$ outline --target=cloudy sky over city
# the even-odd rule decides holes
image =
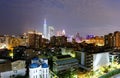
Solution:
[[[76,33],[79,32],[81,36],[84,36],[90,34],[99,35],[103,35],[107,34],[111,32],[111,33],[115,31],[120,31],[120,0],[0,0],[0,34],[20,34],[29,30],[31,30],[35,29],[41,32],[43,32],[43,21],[45,17],[47,20],[47,25],[52,26],[54,26],[55,30],[56,31],[60,30],[65,29],[67,34],[71,34],[71,35]]]

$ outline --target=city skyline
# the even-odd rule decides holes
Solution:
[[[119,23],[120,18],[119,14],[120,12],[119,7],[120,1],[116,0],[90,0],[92,1],[86,0],[70,0],[72,1],[66,0],[34,0],[36,1],[29,0],[23,1],[25,0],[16,0],[18,1],[12,0],[1,0],[0,3],[0,12],[1,10],[0,17],[0,34],[20,34],[26,31],[36,29],[41,32],[43,32],[43,28],[44,18],[48,19],[47,20],[47,25],[50,26],[54,26],[54,27],[56,31],[64,29],[66,30],[66,34],[70,34],[72,35],[77,33],[78,32],[79,32],[81,36],[85,36],[89,34],[98,35],[105,35],[105,34],[120,30]]]

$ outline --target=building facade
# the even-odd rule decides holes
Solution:
[[[26,70],[25,65],[26,67],[25,62],[25,61],[20,60],[12,62],[9,62],[3,59],[0,59],[0,63],[1,61],[0,66],[0,78],[11,78],[12,76],[12,78],[19,75],[22,76],[24,76],[26,74]]]
[[[26,38],[26,42],[28,45],[29,46],[32,48],[40,48],[40,47],[42,44],[42,33],[35,31],[31,31],[27,33]]]
[[[31,63],[29,67],[29,78],[50,78],[49,68],[48,64],[48,60],[46,59],[33,58],[31,61]]]
[[[73,68],[74,69],[78,68],[78,60],[74,58],[70,57],[72,56],[66,55],[60,55],[62,56],[57,56],[53,57],[53,71],[57,74],[64,73],[64,72]]]
[[[120,49],[120,32],[119,31],[115,31],[117,32],[114,32],[114,48],[116,49]]]
[[[88,70],[96,70],[101,66],[105,66],[110,64],[109,56],[109,52],[93,53],[85,52],[76,52],[76,57],[79,61],[80,67],[85,69]]]
[[[65,46],[67,42],[67,37],[65,36],[53,36],[52,38],[51,36],[50,43],[58,46]]]
[[[116,49],[119,50],[120,48],[120,32],[118,31],[113,32],[115,33],[109,33],[109,34],[104,36],[105,42],[105,46],[112,49]]]

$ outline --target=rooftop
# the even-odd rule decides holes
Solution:
[[[30,63],[30,68],[36,68],[40,66],[40,65],[36,63],[32,63],[31,65]]]
[[[72,57],[69,55],[59,55],[61,56],[56,56],[58,60],[59,59],[70,58]]]
[[[42,64],[42,68],[48,68],[49,67],[48,64],[44,63]]]
[[[36,57],[31,60],[38,60],[40,59]]]
[[[70,58],[72,59],[59,60],[56,61],[56,64],[60,65],[65,64],[73,63],[78,62],[78,60],[74,58]]]

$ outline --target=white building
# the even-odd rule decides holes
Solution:
[[[50,37],[54,36],[55,35],[54,32],[54,27],[53,26],[49,26],[48,29],[48,38],[50,41]]]
[[[110,64],[109,56],[109,52],[93,53],[85,52],[76,52],[76,57],[79,61],[80,63],[80,67],[81,67],[87,70],[96,70],[101,66],[105,66]]]
[[[48,34],[47,30],[47,26],[46,19],[44,19],[43,30],[43,34],[46,39],[47,37],[47,32]]]
[[[48,60],[47,59],[43,59],[35,58],[31,60],[31,63],[29,67],[29,78],[50,78],[49,68],[48,64]]]
[[[24,76],[26,74],[25,61],[19,60],[11,63],[7,63],[7,61],[4,61],[4,63],[2,63],[1,62],[0,67],[2,67],[0,73],[0,78],[9,78],[14,77],[20,75],[20,76]],[[3,61],[2,59],[1,61]],[[8,67],[8,71],[7,69]],[[6,63],[5,64],[5,62],[6,62]],[[3,69],[2,70],[2,68],[3,68]]]

